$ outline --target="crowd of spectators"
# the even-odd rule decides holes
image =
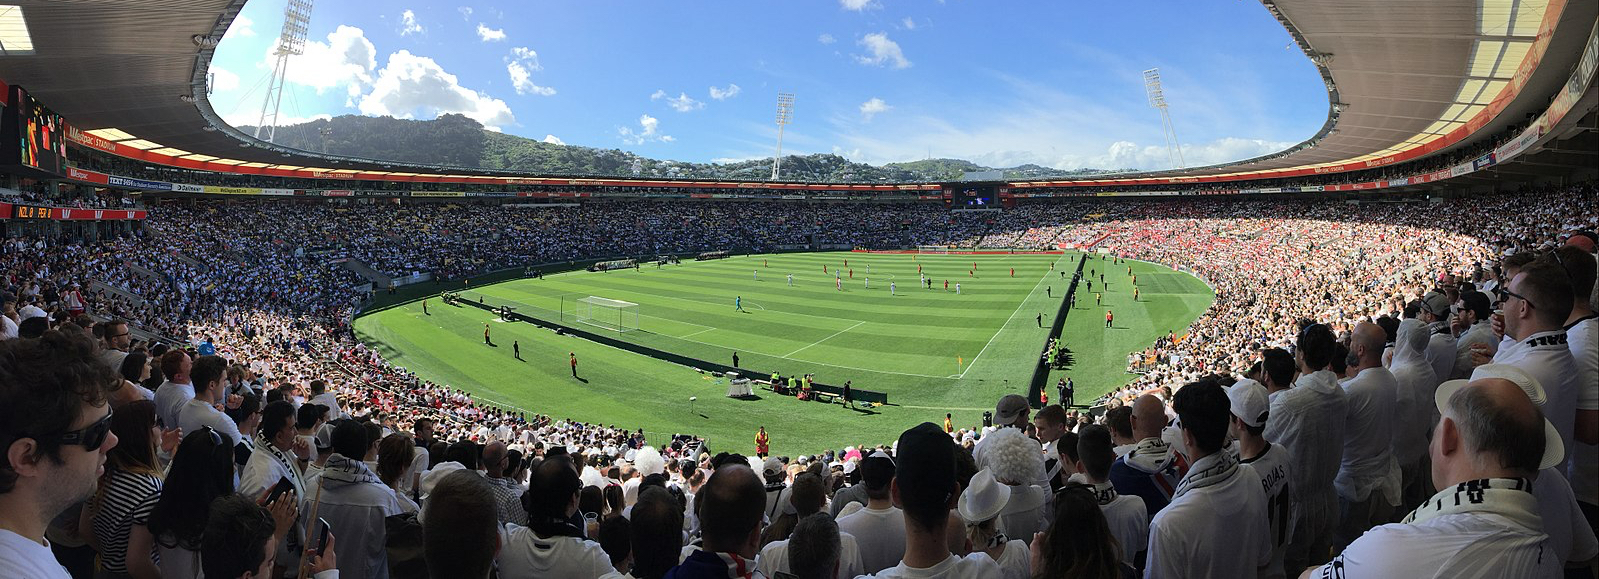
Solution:
[[[0,249],[5,315],[0,317],[0,438],[8,447],[0,482],[0,570],[20,576],[59,577],[65,573],[176,577],[295,576],[302,565],[319,576],[482,576],[495,567],[501,577],[924,576],[971,577],[1239,576],[1373,565],[1377,576],[1460,565],[1542,577],[1599,554],[1591,527],[1597,486],[1589,475],[1597,415],[1591,311],[1580,309],[1594,282],[1591,233],[1599,224],[1593,187],[1585,185],[1424,204],[1232,201],[1027,204],[1002,212],[950,213],[936,206],[697,202],[596,203],[539,209],[470,205],[336,205],[322,203],[190,202],[153,206],[148,231],[108,241],[10,238]],[[1142,355],[1141,376],[1097,417],[1006,396],[984,427],[917,425],[892,444],[863,445],[787,458],[702,453],[705,441],[510,409],[411,374],[355,340],[348,326],[362,282],[336,261],[356,258],[387,274],[428,271],[445,278],[564,260],[740,247],[761,250],[791,243],[1045,247],[1067,242],[1115,254],[1090,261],[1112,278],[1119,258],[1153,261],[1192,271],[1216,289],[1216,306]],[[1468,492],[1488,495],[1483,511],[1428,511],[1428,497]],[[129,323],[178,344],[129,340]],[[1416,561],[1400,563],[1376,555],[1403,544]],[[1492,294],[1502,321],[1492,321],[1477,296]],[[1448,370],[1413,378],[1416,361]],[[1446,549],[1490,539],[1493,549]],[[1447,340],[1447,361],[1430,350]]]

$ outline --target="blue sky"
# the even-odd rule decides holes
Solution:
[[[1313,67],[1258,1],[1238,0],[1121,2],[871,1],[540,2],[480,1],[424,3],[321,0],[313,10],[307,53],[292,60],[280,115],[285,124],[325,115],[362,114],[428,119],[444,112],[459,112],[506,133],[568,144],[629,150],[648,157],[700,162],[770,157],[775,143],[774,109],[777,92],[795,93],[795,117],[784,133],[784,153],[831,152],[872,164],[936,157],[963,158],[994,166],[1034,163],[1063,168],[1169,169],[1158,112],[1148,106],[1141,71],[1158,66],[1188,166],[1230,161],[1283,149],[1312,135],[1325,120],[1326,93]],[[234,125],[255,124],[272,63],[269,54],[281,28],[283,0],[250,0],[215,54],[212,106]]]

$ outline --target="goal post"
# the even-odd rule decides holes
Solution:
[[[589,296],[575,300],[574,321],[618,332],[627,332],[639,329],[639,307],[636,303],[594,296]]]
[[[919,254],[938,254],[945,255],[949,254],[949,250],[948,246],[940,245],[920,245],[916,247]]]

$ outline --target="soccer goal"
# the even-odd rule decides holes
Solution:
[[[628,332],[639,328],[638,304],[630,302],[594,296],[589,296],[575,301],[575,321],[619,332]]]
[[[948,246],[940,245],[919,245],[917,248],[919,254],[948,254],[949,250]]]

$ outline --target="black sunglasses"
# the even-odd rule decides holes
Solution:
[[[96,451],[100,449],[110,434],[110,421],[112,417],[112,412],[108,412],[105,416],[83,429],[67,432],[55,438],[61,443],[68,445],[80,445],[87,451]]]
[[[1524,296],[1511,291],[1502,286],[1495,289],[1501,303],[1508,297],[1515,297],[1527,303],[1529,307],[1536,309],[1535,304],[1529,299]]]

